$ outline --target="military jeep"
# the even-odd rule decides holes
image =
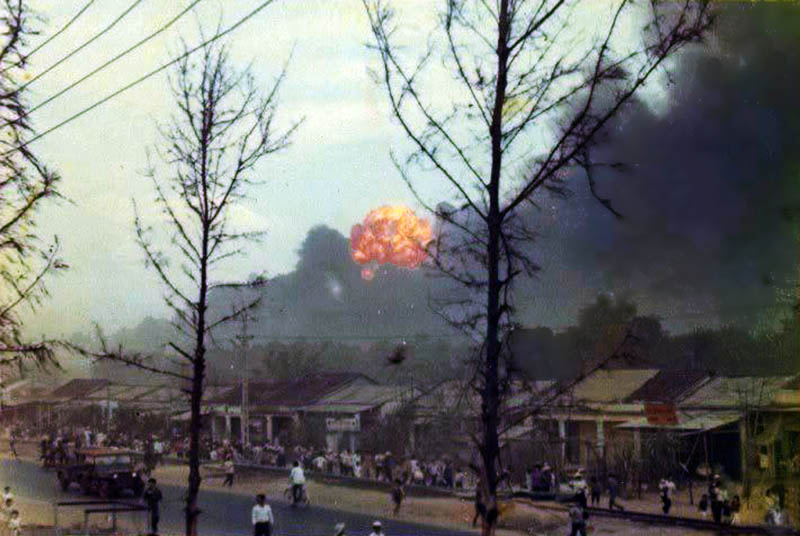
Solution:
[[[117,496],[126,491],[132,492],[135,497],[140,497],[145,489],[143,476],[138,469],[140,454],[134,451],[111,448],[97,448],[77,449],[75,461],[62,465],[57,472],[57,477],[61,489],[66,491],[73,484],[78,484],[83,494],[94,494],[106,498]]]

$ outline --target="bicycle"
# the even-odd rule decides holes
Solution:
[[[290,484],[284,491],[284,499],[291,504],[292,507],[301,506],[306,508],[310,505],[310,501],[308,497],[306,486],[302,484],[300,491],[300,495],[299,500],[295,501],[292,487]]]

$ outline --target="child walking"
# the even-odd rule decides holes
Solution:
[[[402,480],[396,478],[394,486],[392,490],[392,499],[394,506],[393,515],[398,515],[403,501],[405,497],[405,492]]]

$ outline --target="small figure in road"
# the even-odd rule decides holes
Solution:
[[[673,491],[675,488],[675,484],[671,480],[667,479],[662,479],[659,483],[659,487],[660,497],[662,504],[662,511],[664,515],[668,515],[671,508],[672,502],[671,496]]]
[[[741,509],[741,501],[739,495],[734,495],[730,505],[731,512],[732,516],[731,517],[731,524],[738,524],[739,518],[739,513]]]
[[[619,488],[619,482],[615,474],[611,473],[608,477],[609,510],[616,509],[620,511],[624,511],[624,508],[620,505],[616,503],[616,499],[618,494]]]
[[[160,518],[160,502],[162,501],[163,497],[161,490],[157,486],[157,482],[153,477],[148,480],[148,484],[143,494],[143,499],[147,506],[150,513],[150,521],[151,535],[158,535],[158,526]]]
[[[289,481],[292,491],[292,497],[293,505],[297,504],[301,501],[302,497],[303,488],[305,484],[305,479],[304,472],[298,461],[296,459],[293,463],[293,467],[290,472],[289,477]]]
[[[581,506],[580,502],[576,502],[570,507],[569,512],[570,523],[571,527],[570,532],[570,536],[576,536],[580,533],[580,536],[587,536],[586,523],[588,516],[586,510]]]
[[[16,433],[13,431],[11,431],[9,439],[9,446],[12,453],[15,459],[18,459],[18,454],[16,450]]]
[[[21,532],[21,521],[19,513],[17,510],[12,510],[7,524],[8,531],[10,536],[20,536]]]
[[[722,524],[722,514],[724,498],[724,492],[721,480],[714,480],[709,489],[709,493],[711,504],[711,509],[713,521],[717,524]]]
[[[46,437],[43,437],[40,442],[40,459],[45,467],[47,466],[48,457],[49,443]]]
[[[596,476],[590,476],[590,491],[591,505],[594,507],[599,506],[600,502],[601,494],[601,489],[600,485]]]
[[[580,487],[577,491],[576,495],[575,495],[574,499],[585,513],[587,506],[588,508],[588,503],[586,493],[586,487]]]
[[[270,506],[266,502],[266,497],[263,493],[256,496],[256,503],[253,507],[252,512],[252,522],[254,530],[254,536],[271,536],[271,531],[274,520],[273,514]]]
[[[698,507],[701,515],[703,519],[707,519],[709,503],[707,494],[703,494],[699,502]]]
[[[3,523],[7,524],[10,519],[11,514],[14,510],[14,500],[11,498],[9,498],[4,501],[2,505],[2,509]]]
[[[382,525],[380,521],[374,521],[372,525],[372,531],[369,536],[382,536],[385,534],[382,529]]]
[[[479,484],[476,490],[476,494],[474,508],[475,506],[475,513],[472,522],[472,527],[475,527],[479,519],[484,519],[486,514],[486,506],[483,500],[482,488]]]
[[[13,500],[14,497],[12,492],[10,486],[5,486],[3,492],[2,496],[2,500],[4,505],[6,504],[8,500]]]
[[[398,515],[403,501],[405,497],[405,492],[404,488],[403,483],[400,479],[396,479],[391,493],[392,497],[392,501],[394,505],[393,515]]]
[[[231,456],[229,455],[223,464],[225,474],[225,478],[223,482],[223,486],[227,485],[228,487],[232,487],[234,479],[235,472],[235,468],[233,460]]]

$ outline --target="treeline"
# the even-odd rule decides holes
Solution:
[[[616,299],[601,294],[595,302],[580,311],[576,324],[563,331],[556,332],[546,326],[520,330],[514,335],[513,358],[516,365],[529,376],[537,378],[569,378],[577,374],[580,370],[614,354],[626,336],[631,340],[622,356],[609,362],[610,367],[634,367],[669,369],[700,369],[720,374],[743,375],[796,374],[800,369],[800,331],[797,320],[793,318],[777,322],[777,327],[753,331],[734,326],[712,328],[704,327],[686,333],[672,334],[665,330],[659,318],[639,315],[635,303],[624,298]]]
[[[511,337],[511,354],[514,366],[524,376],[537,379],[560,379],[573,377],[588,366],[613,354],[627,335],[634,343],[626,345],[625,355],[610,362],[608,366],[620,368],[694,368],[721,374],[742,375],[794,374],[800,371],[800,330],[795,319],[784,320],[771,329],[751,331],[738,327],[699,328],[691,332],[670,334],[656,317],[639,315],[636,304],[630,300],[600,295],[597,300],[580,311],[574,325],[558,332],[548,327],[517,329]],[[249,345],[246,356],[235,340],[223,340],[209,350],[209,380],[213,383],[232,383],[242,378],[245,365],[251,378],[284,379],[321,371],[358,371],[384,383],[423,386],[466,374],[472,349],[467,340],[451,336],[431,336],[419,335],[400,340],[363,339],[259,340],[257,335]],[[170,327],[167,322],[150,318],[134,328],[122,330],[110,337],[112,343],[159,356],[170,339]],[[141,381],[141,373],[110,363],[96,363],[93,370],[97,376],[129,381]],[[158,358],[168,363],[168,357]]]

